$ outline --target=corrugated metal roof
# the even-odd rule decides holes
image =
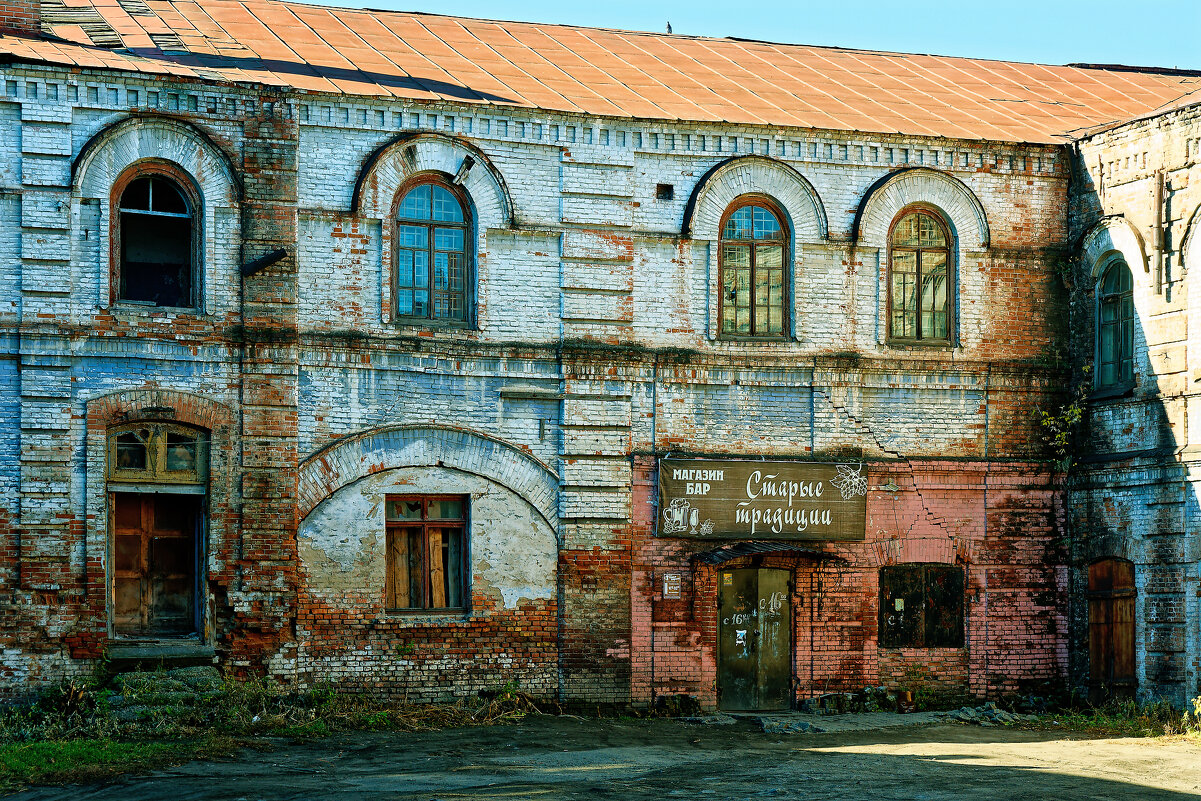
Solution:
[[[1201,87],[1199,75],[1147,69],[1058,66],[514,22],[493,21],[414,13],[335,8],[274,0],[44,0],[44,30],[59,40],[0,36],[0,53],[24,60],[357,95],[488,104],[618,117],[765,125],[1024,142],[1059,142],[1070,132],[1143,115]]]

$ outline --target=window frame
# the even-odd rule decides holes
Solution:
[[[476,327],[476,214],[469,195],[450,176],[440,172],[428,171],[411,176],[400,185],[393,199],[390,216],[391,234],[391,319],[395,324],[454,329],[470,329]],[[464,217],[464,223],[439,223],[435,221],[407,221],[403,224],[425,225],[430,231],[427,249],[430,254],[429,265],[429,316],[399,314],[397,310],[399,293],[399,257],[400,243],[399,228],[402,223],[399,213],[404,198],[414,189],[425,184],[438,185],[450,192],[459,203]],[[464,320],[457,320],[434,317],[434,275],[434,240],[432,228],[461,228],[464,232],[464,253],[465,267],[463,297],[464,309]]]
[[[885,319],[888,343],[909,346],[944,348],[955,347],[957,339],[958,274],[955,241],[940,210],[927,204],[918,203],[905,206],[894,217],[887,232],[887,253],[885,289]],[[920,333],[921,325],[920,296],[915,325],[918,337],[906,337],[893,335],[893,280],[894,244],[896,229],[900,222],[912,214],[919,214],[931,218],[940,229],[946,243],[945,248],[914,248],[904,247],[899,250],[917,252],[917,286],[921,284],[921,251],[945,250],[947,277],[947,336],[943,338],[922,337]]]
[[[110,260],[109,278],[110,282],[110,305],[155,310],[202,312],[204,292],[203,279],[203,224],[204,214],[203,197],[194,180],[183,169],[172,163],[157,159],[138,161],[125,169],[113,183],[109,200]],[[121,298],[121,283],[124,266],[122,242],[124,234],[122,223],[121,199],[131,184],[142,177],[157,177],[167,179],[176,185],[189,208],[191,228],[190,257],[191,277],[190,306],[170,306]]]
[[[879,617],[877,642],[878,647],[892,650],[905,649],[961,649],[966,647],[967,609],[966,601],[967,587],[967,577],[964,565],[940,563],[904,563],[880,567],[878,574]],[[887,625],[890,614],[897,610],[888,608],[887,598],[898,594],[895,590],[898,585],[884,580],[887,574],[901,575],[902,571],[918,574],[921,587],[920,617],[914,641],[898,642],[886,635],[894,629]],[[932,606],[932,597],[930,592],[931,576],[933,572],[954,573],[959,583],[958,608],[947,611],[958,615],[957,636],[952,638],[950,642],[931,642],[930,628],[927,624],[927,616]],[[912,582],[913,578],[909,576],[908,581]]]
[[[1135,347],[1135,323],[1137,316],[1134,306],[1134,273],[1125,257],[1115,256],[1104,262],[1102,267],[1099,271],[1095,286],[1095,355],[1094,388],[1098,394],[1104,396],[1123,393],[1133,388],[1136,382],[1134,351]],[[1103,382],[1102,377],[1103,338],[1102,329],[1105,324],[1102,318],[1106,301],[1112,298],[1117,300],[1119,317],[1116,321],[1120,335],[1122,321],[1121,317],[1123,300],[1128,298],[1131,312],[1129,323],[1130,329],[1129,352],[1123,355],[1119,353],[1126,342],[1118,342],[1119,355],[1115,358],[1116,374],[1115,381]],[[1130,280],[1130,288],[1117,293],[1104,294],[1103,286],[1107,277],[1111,271],[1120,268],[1124,269]],[[1128,363],[1130,372],[1129,378],[1123,378],[1120,371],[1124,362]]]
[[[792,335],[792,295],[793,271],[791,255],[793,234],[789,218],[784,209],[775,199],[761,193],[748,193],[735,198],[726,208],[720,218],[717,230],[718,273],[717,278],[717,330],[719,339],[744,342],[761,341],[788,341]],[[739,242],[770,243],[778,241],[782,248],[783,298],[781,313],[782,327],[780,334],[743,334],[725,331],[725,272],[724,245],[726,241]],[[726,224],[731,216],[747,206],[761,206],[767,208],[775,217],[780,227],[782,237],[778,240],[726,240],[724,236]],[[755,258],[756,249],[753,245],[750,249],[751,257],[751,324],[754,329],[754,298]]]
[[[385,571],[384,608],[390,614],[459,614],[471,611],[470,559],[470,494],[442,493],[431,494],[417,493],[386,493],[384,508],[385,529],[384,546]],[[431,606],[399,606],[389,602],[394,594],[396,565],[392,561],[392,539],[398,529],[420,528],[422,533],[422,594],[425,599],[430,599],[430,565],[428,557],[428,528],[456,528],[461,530],[462,541],[457,569],[462,597],[462,605],[437,607]],[[395,500],[413,500],[418,498],[422,504],[422,517],[420,521],[406,520],[389,520],[387,516],[388,503]],[[428,509],[431,501],[456,500],[462,504],[462,518],[428,518]]]
[[[208,485],[210,454],[210,432],[203,428],[160,420],[148,420],[122,424],[108,429],[106,447],[106,473],[108,482],[136,485],[147,484]],[[146,462],[143,468],[120,467],[119,462],[119,438],[125,434],[138,431],[144,429],[150,431],[146,443]],[[167,468],[168,450],[168,437],[173,434],[192,437],[195,441],[194,470],[171,470]]]

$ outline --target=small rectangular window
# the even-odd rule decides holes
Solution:
[[[388,495],[385,504],[386,530],[386,607],[397,610],[462,610],[467,608],[468,594],[466,578],[468,497],[463,496]]]
[[[964,645],[964,572],[961,567],[949,565],[902,565],[880,569],[880,607],[879,644],[886,648],[958,648]]]

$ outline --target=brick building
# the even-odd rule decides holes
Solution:
[[[422,699],[458,697],[513,681],[538,696],[639,704],[682,693],[711,706],[767,708],[870,684],[981,696],[1088,680],[1090,619],[1139,598],[1139,688],[1177,698],[1198,690],[1197,538],[1189,505],[1187,448],[1139,450],[1136,429],[1186,435],[1165,423],[1188,404],[1185,281],[1198,149],[1194,75],[1170,71],[1030,65],[315,7],[272,0],[69,4],[45,0],[0,10],[0,317],[5,343],[0,441],[0,682],[10,694],[87,672],[98,658],[215,659],[226,670]],[[1047,459],[1037,412],[1061,409],[1073,362],[1082,364],[1102,307],[1119,322],[1090,424],[1088,452],[1065,482]],[[1156,273],[1134,270],[1134,309],[1164,331],[1122,350],[1123,284],[1096,300],[1100,271],[1154,224]],[[1095,167],[1141,148],[1170,180],[1170,215],[1142,219],[1148,199]],[[1129,559],[1140,594],[1083,588],[1088,575],[1122,576]],[[1081,532],[1113,522],[1106,499],[1120,488],[1125,527],[1087,538]],[[1069,266],[1101,258],[1086,280]]]
[[[1080,132],[1075,148],[1070,232],[1076,261],[1071,272],[1073,349],[1076,365],[1095,364],[1092,371],[1074,379],[1090,388],[1079,463],[1068,483],[1074,570],[1072,621],[1082,640],[1071,670],[1076,685],[1123,686],[1182,702],[1201,693],[1201,539],[1198,535],[1197,446],[1201,436],[1196,420],[1199,349],[1195,281],[1201,258],[1198,231],[1201,214],[1201,94],[1194,93],[1137,118]]]

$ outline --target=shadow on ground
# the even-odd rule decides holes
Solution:
[[[933,801],[995,798],[1056,799],[1138,798],[1142,801],[1183,801],[1201,796],[1201,748],[1194,741],[1134,739],[1094,740],[1055,733],[958,725],[933,725],[886,730],[786,735],[765,734],[749,720],[723,726],[705,726],[670,720],[583,720],[566,717],[538,717],[513,725],[412,734],[361,733],[302,743],[279,741],[271,752],[250,752],[227,762],[197,762],[144,777],[129,777],[110,785],[34,789],[14,796],[23,801],[62,799],[209,801],[221,799],[359,799],[369,797],[447,801],[451,799],[617,799],[714,798],[897,799]]]

